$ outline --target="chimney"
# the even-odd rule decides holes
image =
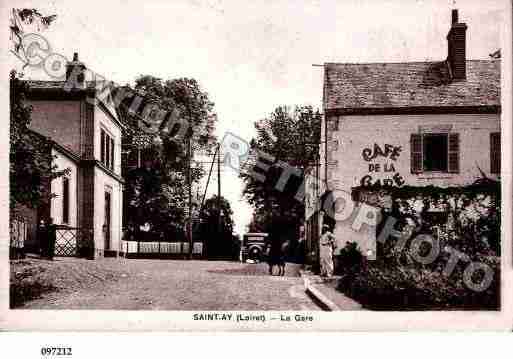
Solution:
[[[451,27],[447,36],[448,44],[448,56],[447,61],[449,65],[452,81],[466,80],[466,33],[467,27],[465,23],[458,23],[458,10],[453,8],[451,19],[452,17]]]
[[[72,82],[78,86],[78,88],[85,88],[85,73],[86,67],[83,63],[79,61],[77,52],[75,52],[73,56],[73,60],[67,63],[66,68],[66,82],[68,82],[72,77],[71,82]]]

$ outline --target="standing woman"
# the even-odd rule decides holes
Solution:
[[[335,237],[331,231],[329,225],[323,225],[322,234],[320,238],[320,250],[319,248],[321,271],[321,276],[329,278],[333,275],[334,268],[333,257],[333,249],[335,241]]]

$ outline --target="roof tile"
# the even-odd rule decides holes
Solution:
[[[370,109],[379,108],[426,107],[489,106],[500,106],[500,60],[467,60],[467,80],[451,82],[446,62],[375,63],[359,64],[329,63],[325,64],[325,92],[323,102],[325,110],[349,108],[353,109],[362,108]]]

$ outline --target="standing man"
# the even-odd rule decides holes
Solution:
[[[273,267],[277,266],[281,267],[282,263],[284,263],[284,256],[282,252],[282,247],[284,231],[284,221],[282,216],[277,210],[273,209],[272,214],[271,224],[269,229],[268,246],[268,254],[267,258],[269,269],[269,274],[272,275],[273,273]]]

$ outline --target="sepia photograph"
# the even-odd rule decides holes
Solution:
[[[390,315],[408,319],[408,325],[387,317],[394,326],[408,331],[418,314],[426,324],[431,313],[465,318],[446,321],[466,327],[475,312],[492,327],[513,329],[510,276],[513,265],[511,241],[511,2],[506,0],[358,1],[265,1],[245,2],[216,0],[47,2],[35,1],[7,1],[2,4],[2,25],[7,32],[3,71],[10,119],[2,124],[5,161],[3,213],[5,228],[5,307],[2,328],[39,328],[45,315],[67,316],[68,324],[86,314],[95,329],[106,311],[120,320],[154,311],[145,328],[169,328],[169,324],[152,324],[151,320],[177,318],[173,331],[191,325],[202,328],[338,329],[337,318],[372,329],[373,316]]]

